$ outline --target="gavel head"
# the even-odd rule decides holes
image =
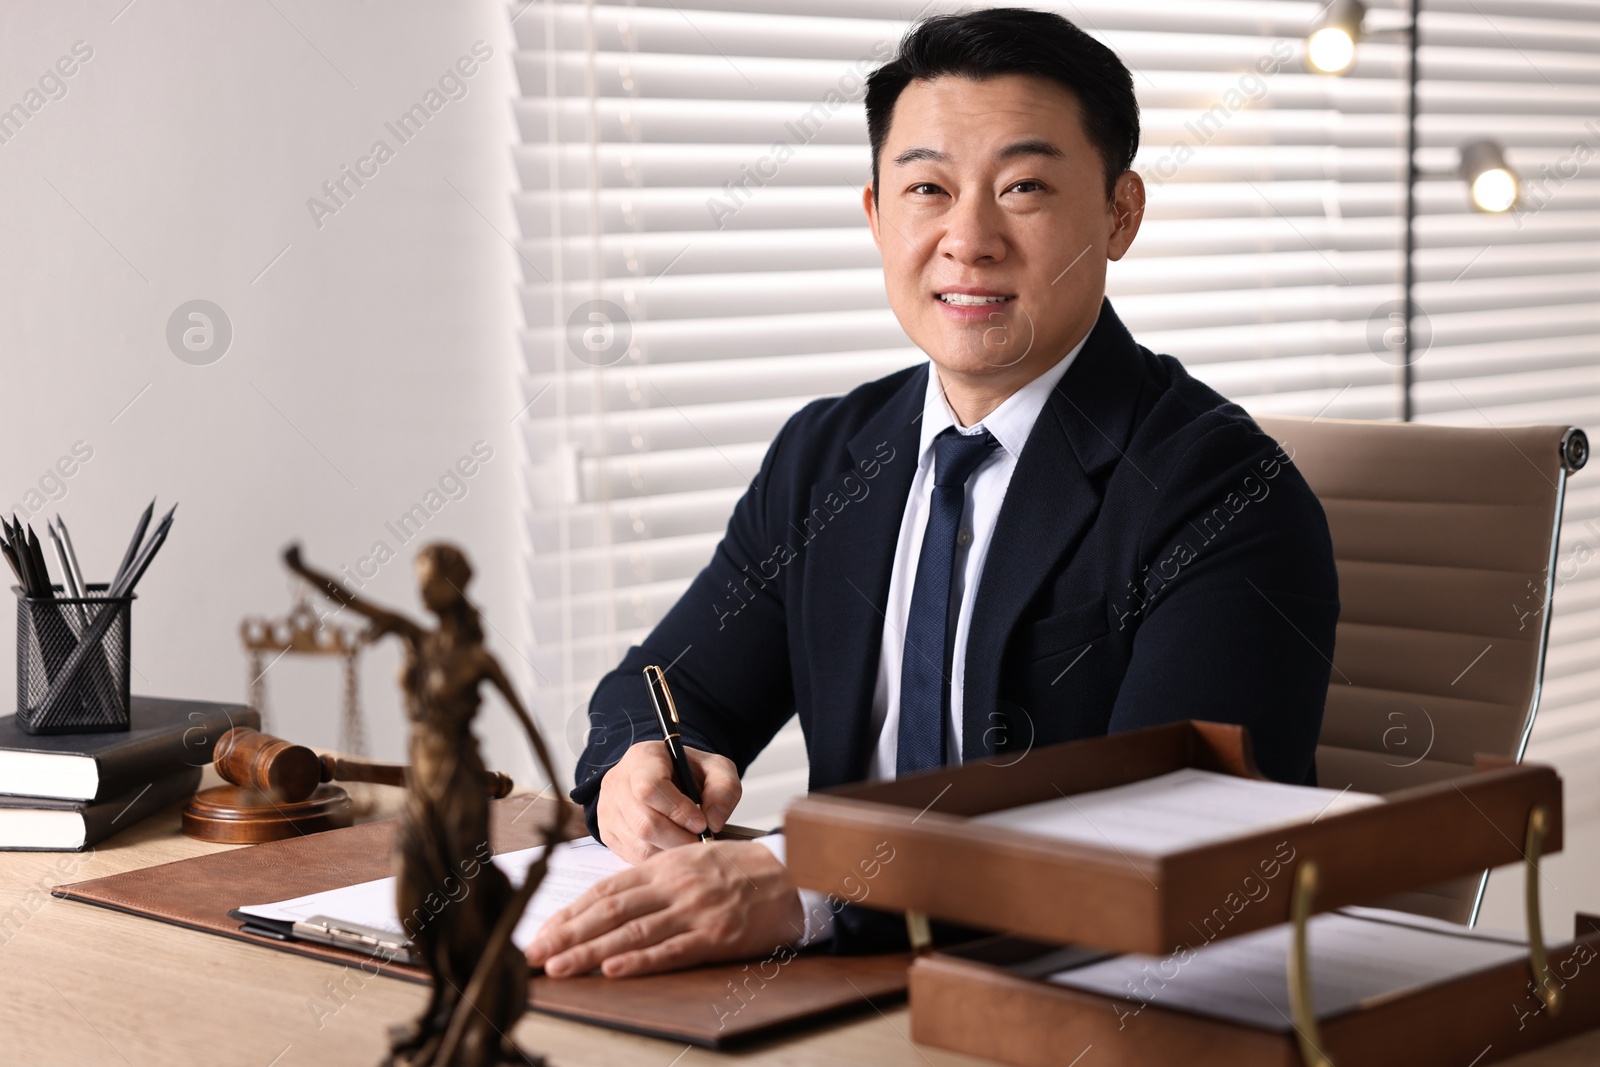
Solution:
[[[214,765],[220,777],[237,786],[257,789],[279,803],[303,800],[311,795],[324,777],[321,760],[311,749],[263,734],[248,727],[233,727],[219,738],[214,751]]]

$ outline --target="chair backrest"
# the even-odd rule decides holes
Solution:
[[[1521,759],[1537,710],[1549,624],[1552,584],[1566,477],[1588,458],[1583,431],[1554,425],[1470,428],[1291,417],[1259,417],[1261,429],[1281,443],[1325,507],[1336,557],[1341,611],[1317,760],[1319,785],[1381,794],[1471,773],[1477,753]],[[1475,921],[1485,876],[1459,880],[1383,903],[1461,923]]]

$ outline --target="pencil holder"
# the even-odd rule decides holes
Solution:
[[[30,735],[122,731],[130,727],[131,609],[134,596],[108,597],[105,585],[90,585],[88,595],[81,598],[59,595],[49,598],[27,597],[19,587],[12,587],[17,596],[17,722]]]

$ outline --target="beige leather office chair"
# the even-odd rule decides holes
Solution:
[[[1260,426],[1284,446],[1324,505],[1336,555],[1341,606],[1333,666],[1316,764],[1320,786],[1382,794],[1470,773],[1476,753],[1522,758],[1539,702],[1565,482],[1587,459],[1588,441],[1580,429],[1549,425],[1471,428],[1287,417],[1260,417]],[[1487,874],[1385,901],[1386,905],[1457,922],[1475,922]]]

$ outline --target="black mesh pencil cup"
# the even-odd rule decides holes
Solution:
[[[131,606],[135,596],[108,597],[106,585],[90,585],[88,596],[79,599],[61,594],[51,598],[27,597],[21,588],[12,586],[17,596],[17,722],[23,730],[34,735],[128,730],[129,726],[131,653]]]

